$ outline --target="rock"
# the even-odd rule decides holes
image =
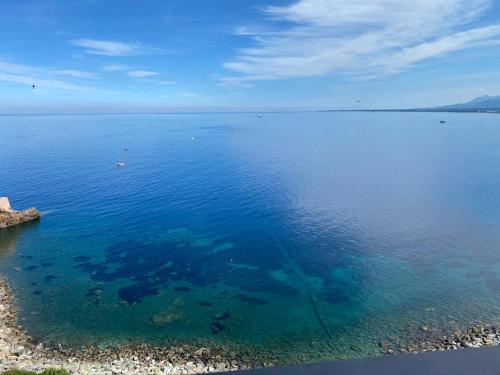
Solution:
[[[3,197],[0,200],[0,229],[2,229],[17,225],[28,222],[34,221],[40,219],[40,214],[35,208],[31,208],[23,211],[15,211],[11,209],[7,198]]]
[[[25,347],[21,345],[18,346],[11,351],[12,354],[20,356],[21,355],[25,353]]]
[[[197,350],[193,353],[197,356],[209,355],[210,353],[210,349],[206,348],[201,348]]]
[[[11,211],[11,208],[10,203],[7,197],[0,197],[0,210]]]

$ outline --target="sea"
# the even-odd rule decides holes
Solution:
[[[250,113],[0,116],[0,196],[8,196],[14,209],[37,208],[43,214],[40,221],[0,231],[0,274],[7,278],[14,292],[20,323],[35,339],[49,344],[114,346],[144,343],[155,345],[202,342],[270,354],[279,364],[378,356],[394,343],[401,346],[475,324],[497,324],[500,320],[500,116],[491,114],[344,112],[301,112],[293,113]]]

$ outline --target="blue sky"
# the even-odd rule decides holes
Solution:
[[[480,95],[500,95],[500,3],[488,0],[150,0],[2,0],[0,4],[0,111],[77,111],[209,109],[324,108],[394,108],[438,105],[465,101]]]

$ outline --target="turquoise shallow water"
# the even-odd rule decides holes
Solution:
[[[439,332],[475,322],[498,322],[500,312],[500,117],[494,115],[402,113],[298,113],[290,114],[245,114],[50,116],[0,117],[2,144],[0,148],[0,195],[10,196],[14,208],[38,207],[44,214],[40,222],[0,233],[0,273],[6,275],[16,292],[21,324],[33,335],[48,342],[73,345],[88,344],[159,343],[200,339],[280,353],[285,362],[380,355],[379,341],[420,339],[430,335],[419,328],[424,324]],[[119,161],[126,162],[125,168],[116,168]]]

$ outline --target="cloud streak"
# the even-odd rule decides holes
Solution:
[[[45,68],[14,63],[0,59],[0,82],[6,82],[24,85],[28,88],[34,83],[41,89],[54,91],[75,92],[84,92],[99,91],[95,88],[84,84],[74,83],[58,77],[62,76],[69,76],[79,78],[95,77],[92,73],[78,70],[53,70]]]
[[[71,69],[63,69],[65,70],[60,70],[54,71],[54,73],[60,75],[86,79],[87,78],[96,78],[96,74],[91,72],[81,70]]]
[[[102,67],[102,70],[107,71],[113,72],[120,71],[125,71],[130,69],[130,67],[126,65],[120,64],[107,64]]]
[[[250,32],[242,26],[235,34],[253,38],[254,47],[239,50],[237,56],[223,65],[233,75],[222,78],[221,82],[239,85],[254,81],[321,76],[338,73],[364,78],[397,73],[422,61],[456,51],[496,42],[500,35],[500,24],[478,26],[481,16],[493,5],[491,0],[332,0],[300,0],[289,6],[264,8],[264,13],[273,24],[281,26],[281,30],[261,33],[255,28]]]
[[[123,56],[143,55],[148,54],[157,54],[165,52],[162,49],[144,46],[138,42],[124,42],[105,40],[88,39],[84,38],[85,39],[73,39],[70,43],[75,46],[84,48],[85,53],[93,55],[108,56],[114,57]]]
[[[127,75],[134,78],[147,78],[156,76],[160,75],[160,73],[152,71],[144,70],[133,70],[127,72]]]

